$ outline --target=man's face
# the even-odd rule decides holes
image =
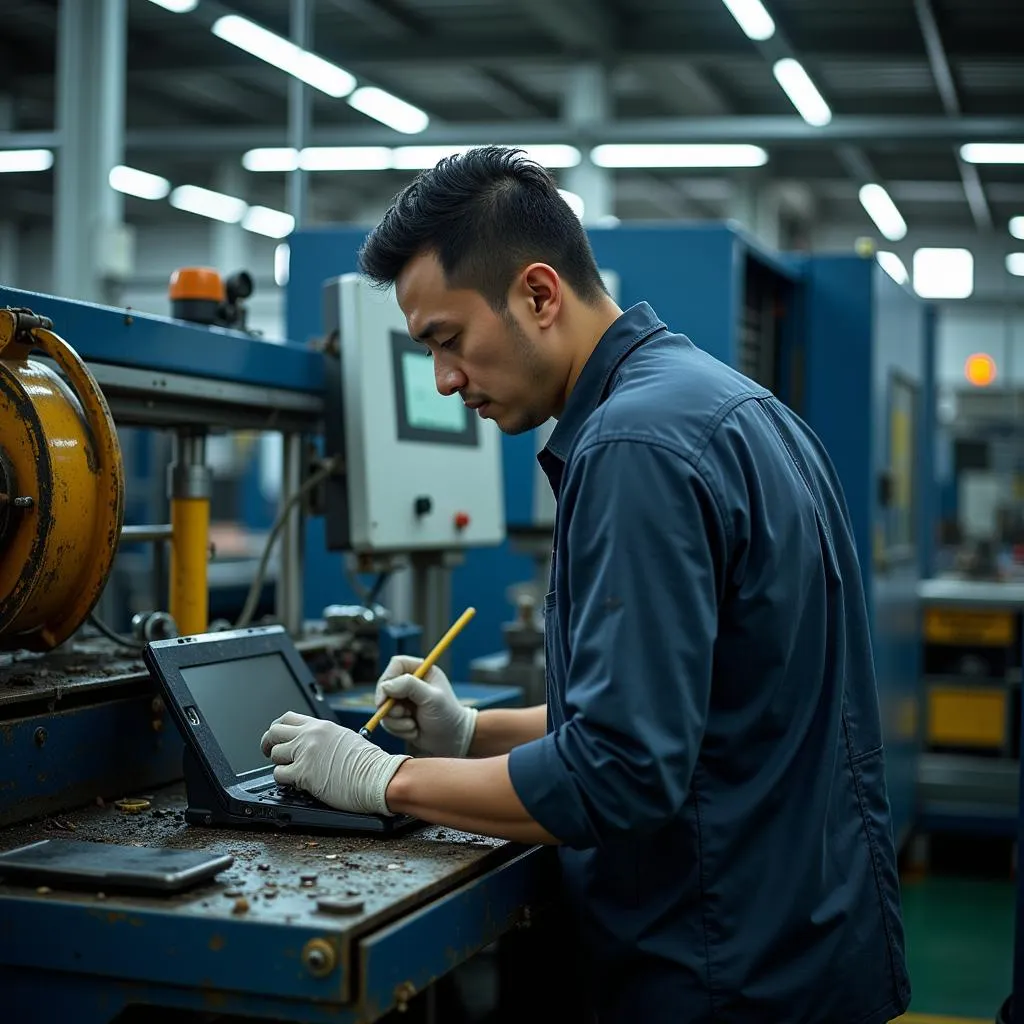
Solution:
[[[538,427],[555,413],[561,388],[557,381],[552,353],[546,351],[533,324],[523,325],[511,306],[503,315],[496,313],[480,293],[471,289],[453,289],[448,286],[440,262],[432,252],[411,259],[396,282],[396,294],[407,321],[410,336],[425,345],[425,355],[433,358],[437,390],[444,396],[460,395],[461,400],[483,418],[493,419],[504,433],[516,434]]]

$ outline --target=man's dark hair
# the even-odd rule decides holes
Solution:
[[[369,278],[380,285],[392,284],[412,258],[426,251],[436,253],[450,287],[478,290],[497,313],[505,310],[510,283],[521,268],[534,261],[549,264],[585,302],[594,303],[605,291],[584,229],[559,192],[551,175],[520,150],[488,145],[442,159],[435,167],[423,172],[396,197],[393,204],[364,243],[359,254],[360,270]]]

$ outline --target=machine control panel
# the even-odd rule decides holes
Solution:
[[[459,396],[446,397],[437,393],[430,351],[409,337],[404,316],[391,290],[382,291],[358,274],[347,274],[325,283],[326,330],[337,338],[337,357],[329,357],[325,436],[328,454],[342,454],[345,462],[345,475],[327,487],[327,540],[329,548],[369,553],[454,549],[501,544],[505,536],[501,435],[496,425],[465,406]]]

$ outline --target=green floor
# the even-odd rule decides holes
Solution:
[[[902,890],[907,950],[913,992],[911,1010],[913,1014],[939,1015],[993,1021],[1002,1002],[1010,992],[1013,954],[1015,888],[1011,881],[991,881],[972,878],[927,875],[919,880],[904,879]]]

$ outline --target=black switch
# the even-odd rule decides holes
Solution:
[[[432,499],[428,496],[420,496],[415,499],[414,506],[415,514],[421,517],[426,515],[432,511]]]

